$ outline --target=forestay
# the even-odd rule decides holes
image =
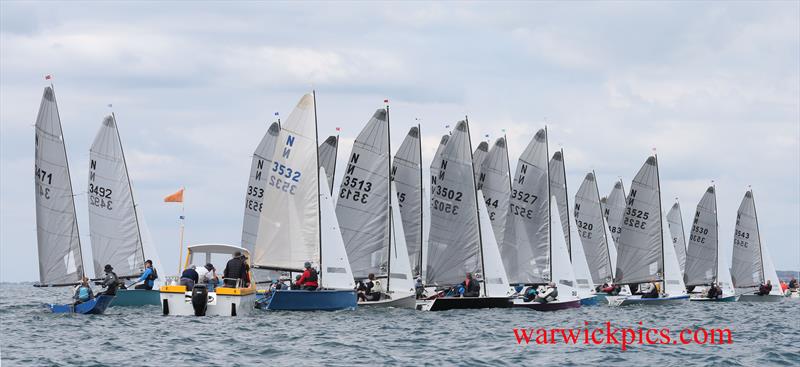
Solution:
[[[718,231],[717,211],[715,191],[714,187],[710,185],[698,204],[690,232],[689,244],[686,261],[685,276],[686,284],[690,286],[703,285],[709,285],[717,280]]]
[[[88,208],[92,251],[95,275],[99,277],[104,271],[104,266],[109,263],[119,277],[131,277],[140,275],[144,269],[144,252],[129,178],[115,117],[112,115],[105,117],[90,149],[90,160],[88,182]]]
[[[335,170],[337,154],[338,154],[338,136],[329,136],[319,147],[319,162],[320,168],[324,168],[326,173],[326,178],[328,182],[328,189],[332,196],[333,189]]]
[[[505,269],[504,269],[497,242],[494,234],[486,204],[487,201],[483,195],[482,190],[478,190],[477,195],[479,215],[481,241],[484,269],[482,274],[484,283],[485,295],[489,297],[504,297],[509,295],[510,291],[510,287]]]
[[[676,201],[666,216],[669,227],[671,241],[678,259],[680,267],[682,273],[685,273],[686,257],[686,242],[680,206],[676,199]]]
[[[641,168],[632,182],[624,217],[621,224],[623,228],[617,244],[617,259],[615,275],[615,283],[627,284],[659,281],[663,280],[663,253],[660,201],[660,195],[657,160],[655,156],[650,156]]]
[[[473,154],[473,165],[474,179],[476,183],[476,188],[480,189],[479,177],[481,171],[482,165],[488,154],[488,143],[484,141],[481,141],[476,149]]]
[[[460,121],[444,147],[438,160],[432,161],[431,172],[431,218],[426,276],[428,284],[450,285],[459,283],[466,272],[480,272],[480,245],[474,181],[468,126],[466,121]]]
[[[613,270],[602,210],[601,210],[596,180],[593,173],[587,173],[576,195],[574,208],[576,228],[582,245],[582,250],[585,254],[592,280],[594,284],[602,284],[613,278]]]
[[[334,208],[333,200],[325,188],[328,187],[327,182],[327,177],[324,168],[319,168],[319,205],[321,252],[320,275],[321,287],[327,289],[353,290],[355,286],[354,278],[343,241]]]
[[[556,151],[550,160],[549,165],[549,173],[550,191],[551,195],[555,197],[557,202],[560,216],[560,223],[565,237],[567,241],[567,249],[571,259],[572,252],[569,225],[569,209],[565,167],[563,155],[563,151]]]
[[[389,246],[389,208],[388,204],[389,192],[389,130],[385,109],[378,109],[359,134],[356,139],[342,179],[336,206],[336,213],[344,243],[354,276],[359,279],[365,279],[370,273],[379,274],[386,274],[386,264]]]
[[[617,247],[622,228],[622,224],[626,208],[626,199],[622,181],[617,181],[614,186],[604,205],[604,216],[605,216],[609,226],[609,231],[612,237],[613,242]]]
[[[258,266],[276,269],[283,269],[301,271],[305,261],[320,262],[319,183],[317,153],[316,124],[314,97],[310,94],[305,94],[282,126],[272,158],[273,163],[268,172],[264,201],[269,204],[270,210],[261,211],[257,239],[253,255],[253,263]]]
[[[500,137],[495,143],[489,151],[482,163],[477,187],[482,190],[485,197],[485,202],[488,211],[488,215],[497,243],[503,243],[511,189],[511,184],[509,172],[508,152],[507,151],[505,138]]]
[[[253,154],[245,200],[243,221],[242,238],[241,243],[242,247],[253,253],[254,247],[258,233],[259,217],[262,211],[264,194],[266,189],[267,173],[272,167],[272,158],[275,148],[277,138],[280,131],[280,126],[277,122],[273,122],[270,126],[258,145]]]
[[[549,189],[547,139],[545,130],[541,129],[537,132],[520,157],[517,166],[510,200],[505,237],[500,249],[506,271],[512,284],[543,283],[549,280],[550,262]]]
[[[37,236],[40,284],[48,285],[78,282],[84,273],[83,263],[74,200],[61,125],[54,93],[52,87],[45,87],[35,125],[35,176]]]
[[[764,270],[762,256],[762,251],[754,201],[752,191],[747,191],[738,209],[734,237],[731,274],[733,282],[736,288],[748,288],[757,287],[766,281]]]
[[[418,274],[421,266],[422,230],[422,192],[421,145],[418,127],[412,127],[395,154],[392,170],[393,180],[397,189],[397,199],[402,221],[409,258],[414,274]]]

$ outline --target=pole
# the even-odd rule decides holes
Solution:
[[[391,269],[391,259],[392,253],[391,249],[393,241],[396,245],[396,239],[394,242],[394,232],[392,228],[392,223],[393,219],[392,212],[392,193],[391,189],[392,175],[391,152],[391,148],[390,121],[388,100],[385,101],[386,117],[386,121],[388,149],[387,148],[388,156],[388,174],[387,181],[388,185],[387,206],[389,213],[387,227],[388,237],[389,241],[387,263],[387,273],[386,290],[388,293],[390,289]]]
[[[180,231],[179,255],[178,270],[178,274],[181,274],[182,265],[183,261],[183,248],[184,240],[185,218],[185,212],[183,200],[181,202]],[[184,190],[183,186],[180,190]]]

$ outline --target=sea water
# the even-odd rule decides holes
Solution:
[[[319,312],[258,312],[248,317],[224,317],[162,316],[159,306],[109,308],[104,315],[71,315],[50,313],[41,304],[49,302],[68,302],[70,289],[37,289],[28,284],[0,284],[0,354],[3,366],[30,365],[92,365],[123,366],[158,365],[182,366],[289,365],[451,365],[608,365],[627,366],[725,365],[746,366],[800,365],[800,302],[787,299],[780,303],[727,303],[685,302],[679,305],[610,307],[597,306],[546,313],[523,309],[458,310],[439,312],[425,312],[401,309],[359,309],[355,311]],[[568,344],[518,344],[513,328],[586,328],[606,328],[606,321],[613,327],[671,329],[674,335],[683,328],[727,328],[731,330],[732,344],[726,345],[628,345],[624,352],[620,345]]]

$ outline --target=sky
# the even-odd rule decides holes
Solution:
[[[392,149],[396,149],[411,126],[421,123],[426,168],[446,127],[468,115],[473,143],[507,133],[513,169],[518,157],[538,129],[548,126],[551,150],[564,149],[571,198],[587,172],[595,169],[602,193],[608,193],[619,176],[627,186],[654,147],[658,153],[664,208],[679,198],[686,222],[712,179],[718,190],[721,253],[730,258],[736,211],[749,184],[754,190],[762,238],[779,270],[800,270],[800,2],[327,2],[163,2],[85,3],[1,1],[0,6],[0,281],[33,281],[38,279],[34,184],[34,124],[47,73],[53,76],[70,164],[85,264],[92,264],[86,200],[89,148],[105,114],[116,113],[135,195],[167,273],[177,272],[180,206],[162,202],[163,197],[185,186],[186,236],[187,243],[239,243],[251,155],[277,112],[286,117],[303,93],[316,89],[320,141],[341,127],[340,157],[349,155],[354,137],[386,98],[391,101]]]

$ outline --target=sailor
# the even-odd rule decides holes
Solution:
[[[365,288],[364,296],[366,301],[376,301],[380,300],[381,295],[384,291],[380,280],[376,280],[374,273],[369,273],[368,278],[365,284],[366,290]]]
[[[798,287],[798,281],[796,278],[792,278],[789,282],[788,284],[788,288],[791,290],[796,290]]]
[[[555,282],[549,282],[542,292],[534,298],[534,302],[543,303],[547,303],[552,302],[557,300],[558,294],[557,288]]]
[[[152,290],[154,285],[154,280],[158,278],[157,271],[153,266],[152,261],[148,259],[144,262],[145,269],[141,276],[137,280],[132,283],[135,284],[143,281],[144,283],[135,286],[135,289],[141,289]]]
[[[301,277],[297,280],[296,285],[300,286],[304,290],[316,290],[318,287],[318,275],[316,270],[312,267],[310,262],[305,262],[304,267],[305,269]]]
[[[717,284],[715,281],[714,283],[712,283],[707,292],[707,297],[710,299],[717,299],[722,294],[721,289]]]
[[[472,274],[468,272],[466,275],[465,280],[460,284],[463,290],[462,297],[478,297],[480,292],[480,285],[477,281],[473,279]]]
[[[302,289],[302,287],[299,282],[302,276],[301,274],[297,274],[295,277],[294,281],[295,282],[290,284],[290,290],[298,290]]]
[[[75,288],[73,297],[75,300],[74,306],[84,302],[91,300],[94,296],[93,292],[89,284],[89,279],[84,276],[81,282]]]
[[[525,302],[530,302],[534,300],[537,296],[539,292],[538,292],[537,288],[533,287],[534,286],[530,286],[526,288],[522,294]]]
[[[767,280],[765,284],[762,284],[759,288],[758,292],[755,294],[762,296],[769,295],[772,289],[772,285],[770,280]]]
[[[199,275],[197,271],[195,265],[191,265],[181,273],[180,284],[186,286],[187,291],[191,291],[195,284],[199,283]]]
[[[218,278],[216,274],[216,270],[212,263],[208,263],[204,266],[195,268],[198,274],[198,278],[199,282],[207,285],[209,291],[213,291],[218,282]]]
[[[425,291],[423,283],[421,277],[417,277],[415,283],[415,287],[416,299],[420,299],[424,298],[424,293]]]
[[[236,251],[233,256],[233,258],[228,261],[224,270],[223,275],[225,287],[235,288],[241,284],[238,283],[245,284],[247,277],[247,265],[240,251]]]
[[[658,298],[658,290],[657,286],[653,283],[652,282],[650,283],[646,283],[640,284],[639,293],[640,291],[641,297],[642,298]]]
[[[109,263],[104,266],[105,277],[101,285],[106,288],[103,292],[98,294],[98,296],[102,294],[112,296],[116,295],[116,291],[119,285],[119,280],[117,276],[113,270],[113,268]]]

